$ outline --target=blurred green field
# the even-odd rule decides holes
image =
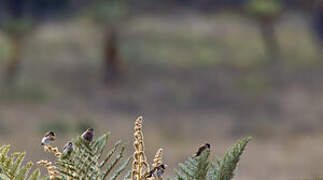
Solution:
[[[286,14],[276,26],[282,53],[279,72],[269,66],[270,60],[266,54],[257,24],[249,19],[232,14],[201,14],[197,12],[184,12],[178,15],[141,14],[124,23],[120,32],[123,75],[121,82],[109,88],[103,84],[101,59],[103,36],[102,30],[89,21],[82,19],[70,19],[63,22],[53,22],[42,25],[25,40],[24,58],[18,81],[12,88],[0,87],[0,134],[1,144],[8,143],[13,144],[14,150],[28,152],[27,158],[35,160],[49,158],[40,146],[40,137],[48,130],[55,130],[58,135],[58,144],[63,145],[67,139],[80,133],[85,127],[94,126],[98,134],[111,130],[113,139],[121,139],[127,142],[129,155],[132,148],[132,140],[133,122],[137,116],[143,115],[146,148],[149,152],[148,156],[150,160],[159,147],[165,148],[165,160],[171,169],[166,173],[171,175],[176,164],[184,160],[196,147],[205,142],[211,142],[215,155],[221,155],[235,139],[250,135],[254,137],[241,161],[236,178],[241,180],[266,179],[296,179],[322,176],[323,162],[320,158],[323,143],[322,138],[323,96],[321,78],[323,74],[320,50],[313,38],[307,24],[307,20],[294,14]],[[0,38],[0,65],[10,50],[10,45],[3,34]]]

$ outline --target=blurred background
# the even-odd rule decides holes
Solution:
[[[213,156],[222,157],[224,151],[239,138],[250,135],[254,137],[240,163],[236,178],[240,180],[273,179],[309,179],[313,177],[323,177],[323,120],[322,50],[323,46],[323,1],[317,0],[135,0],[0,0],[0,144],[13,144],[14,151],[27,151],[27,157],[32,160],[47,159],[52,156],[44,152],[40,146],[40,138],[48,129],[57,132],[57,143],[60,147],[69,139],[79,134],[88,127],[94,127],[97,135],[108,131],[112,131],[112,141],[121,139],[128,144],[128,155],[132,152],[133,124],[137,116],[143,115],[145,140],[148,159],[152,159],[159,146],[165,149],[165,161],[169,166],[166,176],[171,176],[177,164],[193,153],[200,144],[207,142],[211,144]]]

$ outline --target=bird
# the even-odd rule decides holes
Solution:
[[[149,171],[146,177],[147,178],[149,178],[153,176],[155,172],[159,178],[160,177],[161,177],[165,171],[165,170],[167,167],[167,165],[163,164],[162,164],[158,166],[153,168],[151,171]]]
[[[51,131],[50,131],[48,132],[47,132],[44,136],[41,141],[41,145],[46,145],[53,142],[55,140],[56,136],[55,132]]]
[[[73,143],[70,141],[66,143],[63,149],[63,154],[68,154],[72,153],[73,149]]]
[[[205,151],[206,150],[210,150],[210,144],[208,143],[203,144],[205,145],[200,146],[198,150],[194,155],[193,157],[197,157],[201,155],[201,153]]]
[[[88,128],[81,136],[83,139],[89,141],[87,142],[91,142],[93,139],[94,133],[94,129],[92,128]]]
[[[165,171],[165,170],[167,167],[167,165],[161,164],[161,165],[157,167],[157,176],[160,177],[162,176]]]

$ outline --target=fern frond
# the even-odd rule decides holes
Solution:
[[[109,164],[109,165],[103,174],[103,178],[101,179],[105,179],[107,176],[112,170],[123,156],[123,153],[125,149],[125,146],[122,146],[122,147],[119,154],[117,156],[111,164]]]
[[[206,180],[214,180],[216,176],[217,172],[217,164],[214,162],[210,162],[209,171],[208,171],[206,176]]]
[[[28,179],[29,180],[37,180],[38,178],[39,176],[40,178],[40,170],[38,169],[36,169],[30,176]]]
[[[100,168],[104,166],[116,151],[118,147],[121,143],[121,141],[117,141],[119,142],[116,142],[114,146],[108,153],[106,157],[99,165]]]
[[[58,171],[65,177],[72,179],[99,179],[101,180],[106,179],[113,171],[113,174],[110,179],[114,180],[124,171],[129,163],[129,159],[116,170],[117,165],[123,157],[125,148],[123,145],[120,149],[119,147],[122,141],[118,141],[113,147],[113,148],[107,151],[106,149],[107,145],[107,141],[110,134],[106,133],[101,136],[92,142],[85,141],[82,137],[78,137],[74,142],[75,146],[73,152],[66,157],[62,158],[58,158],[56,163],[58,166]],[[101,159],[104,153],[107,153],[106,157],[102,160]]]
[[[126,169],[130,162],[131,158],[130,156],[125,162],[124,160],[124,163],[119,167],[117,171],[115,171],[113,175],[110,179],[111,180],[116,180],[116,179],[121,173],[122,172]],[[130,176],[130,171],[128,173]],[[127,178],[127,173],[126,176]]]
[[[0,147],[0,170],[1,168],[0,174],[0,178],[3,179],[10,179],[25,180],[29,179],[30,180],[36,180],[41,179],[39,170],[36,169],[30,176],[29,172],[32,166],[32,162],[28,162],[25,164],[23,164],[24,156],[25,158],[25,153],[17,152],[13,153],[9,156],[8,154],[10,150],[10,145],[5,145]]]
[[[223,160],[219,160],[218,163],[218,169],[215,176],[215,180],[229,180],[233,178],[235,170],[242,154],[248,142],[252,139],[251,137],[247,137],[240,140],[227,151],[224,156]]]
[[[129,180],[131,178],[131,174],[132,170],[129,170],[124,176],[123,180]],[[129,161],[133,158],[129,157]]]
[[[210,152],[211,151],[207,150],[203,152],[202,152],[200,156],[193,158],[188,158],[184,163],[180,163],[179,166],[181,171],[176,171],[176,180],[205,180],[209,169],[210,163],[209,158]]]
[[[201,155],[193,158],[189,158],[183,163],[179,164],[180,171],[176,169],[176,177],[170,180],[230,180],[233,178],[235,170],[242,154],[248,142],[252,139],[250,136],[239,141],[228,150],[225,154],[223,159],[217,158],[215,162],[209,160],[210,150],[203,151]]]

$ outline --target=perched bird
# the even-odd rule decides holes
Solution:
[[[155,172],[157,176],[160,177],[162,176],[165,171],[165,170],[167,166],[168,165],[162,164],[158,166],[153,168],[150,172],[149,170],[148,176],[147,174],[146,178],[149,178],[153,176]]]
[[[158,177],[161,177],[165,171],[165,170],[167,167],[168,166],[163,164],[157,167],[157,172],[156,173]]]
[[[201,153],[205,151],[206,150],[210,150],[210,145],[211,144],[207,143],[205,144],[200,147],[199,148],[197,152],[195,153],[193,157],[197,157],[201,155]]]
[[[63,149],[63,154],[68,154],[72,153],[73,149],[73,143],[70,141],[66,143]]]
[[[55,139],[56,134],[52,131],[48,131],[50,132],[47,132],[44,136],[41,141],[41,145],[46,145],[54,141]]]
[[[90,142],[93,140],[94,133],[94,129],[93,128],[88,128],[82,135],[81,134],[82,138]]]

